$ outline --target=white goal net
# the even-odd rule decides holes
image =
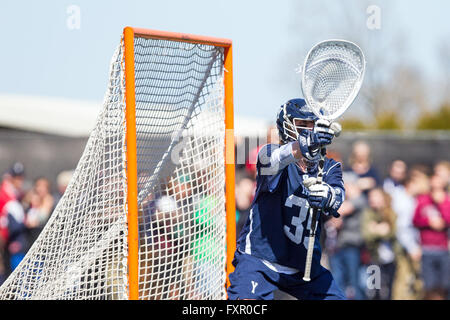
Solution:
[[[224,148],[225,126],[224,121],[223,48],[209,45],[136,37],[134,44],[135,56],[136,124],[139,243],[139,299],[225,299],[225,260],[226,252]],[[109,84],[102,109],[69,185],[44,229],[21,263],[0,288],[0,299],[128,299],[128,278],[126,137],[124,59],[123,40],[115,53],[111,63]]]

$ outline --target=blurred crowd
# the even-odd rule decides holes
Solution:
[[[356,141],[353,146],[351,154],[345,162],[337,151],[329,151],[327,156],[341,162],[343,166],[343,177],[346,193],[346,198],[339,211],[341,218],[324,218],[322,237],[323,264],[331,270],[336,280],[349,299],[450,299],[450,256],[449,252],[450,200],[450,161],[440,160],[431,167],[420,165],[408,166],[404,160],[398,159],[391,163],[388,176],[383,180],[380,174],[384,169],[371,162],[371,148],[365,141]],[[49,179],[41,176],[28,185],[24,166],[17,161],[2,176],[0,184],[0,285],[18,265],[39,235],[68,185],[73,171],[62,171],[57,178],[57,185],[53,193]],[[256,184],[256,161],[261,145],[248,151],[245,164],[236,165],[236,205],[237,237],[247,220]],[[177,194],[189,198],[193,196],[180,189],[184,184],[180,183],[169,188]],[[274,131],[271,127],[266,142],[277,143],[278,136],[270,134]],[[157,204],[164,207],[173,206],[167,197],[159,200]],[[200,207],[208,207],[210,199],[199,199],[204,203]],[[200,211],[196,214],[197,220],[203,216]],[[242,143],[238,138],[237,144]]]
[[[52,193],[51,185],[49,179],[42,177],[36,178],[31,185],[28,185],[26,178],[26,172],[23,164],[17,161],[3,174],[0,183],[0,285],[4,282],[11,272],[16,268],[39,235],[64,192],[69,182],[72,175],[72,171],[64,171],[59,174],[57,178],[57,192]]]
[[[398,159],[391,163],[388,177],[382,180],[379,167],[371,161],[371,150],[369,144],[364,141],[356,141],[352,147],[352,152],[347,163],[343,162],[340,154],[335,151],[328,151],[327,156],[341,162],[343,167],[343,178],[347,197],[339,210],[340,218],[328,218],[324,219],[321,243],[323,252],[322,263],[331,270],[334,277],[349,299],[361,300],[365,299],[402,300],[419,299],[442,300],[450,298],[450,243],[449,239],[450,223],[450,161],[438,160],[433,167],[418,164],[408,167],[404,160]],[[255,189],[256,160],[260,146],[249,151],[245,165],[238,166],[236,184],[237,234],[241,231],[248,216]],[[277,139],[268,134],[267,143],[278,143]],[[275,129],[269,127],[269,132]]]

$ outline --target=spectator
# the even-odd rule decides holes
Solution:
[[[267,129],[266,140],[268,145],[269,144],[280,144],[280,138],[279,140],[278,130],[276,125],[270,125]]]
[[[435,174],[441,177],[446,183],[446,188],[447,192],[450,192],[450,162],[448,161],[439,161],[434,167],[434,174]]]
[[[145,230],[147,237],[141,237],[144,246],[149,246],[150,249],[142,250],[141,257],[141,267],[144,271],[142,275],[147,280],[142,282],[141,292],[142,298],[150,298],[158,300],[168,298],[169,292],[175,296],[179,294],[174,285],[170,283],[170,278],[175,276],[174,273],[176,269],[171,269],[172,265],[172,255],[176,249],[173,246],[170,233],[171,223],[171,217],[176,214],[177,208],[175,200],[170,196],[165,195],[159,198],[155,201],[150,201],[148,204],[152,203],[146,209],[152,210],[152,228]],[[171,286],[172,291],[169,291],[169,286]]]
[[[73,170],[65,170],[67,171],[62,171],[58,174],[57,179],[57,192],[53,194],[54,202],[54,207],[52,211],[53,211],[58,203],[62,197],[69,184],[74,172]]]
[[[430,187],[431,189],[429,193],[418,197],[418,204],[414,214],[413,223],[419,229],[422,249],[422,275],[424,282],[426,299],[445,299],[449,288],[449,272],[450,268],[449,261],[448,238],[447,230],[450,223],[450,198],[448,193],[445,188],[447,183],[440,175],[434,174],[430,180]]]
[[[359,188],[363,191],[364,195],[368,196],[367,195],[370,190],[378,186],[380,183],[379,175],[376,169],[372,166],[370,156],[370,146],[366,142],[362,141],[358,141],[353,144],[353,149],[349,160],[351,168],[351,171],[355,173],[358,177],[357,183]]]
[[[194,206],[194,241],[191,245],[191,254],[193,255],[194,263],[194,276],[196,280],[194,299],[202,299],[205,297],[201,294],[211,294],[214,290],[214,283],[212,275],[213,274],[221,273],[220,264],[217,258],[217,252],[215,251],[213,246],[208,245],[210,239],[207,235],[208,230],[210,230],[218,223],[216,214],[220,207],[220,201],[213,195],[207,195],[199,199]]]
[[[348,299],[353,299],[360,300],[364,299],[364,293],[361,288],[359,282],[359,276],[361,247],[363,243],[360,229],[361,215],[362,211],[367,205],[366,199],[362,194],[356,183],[358,178],[356,174],[347,172],[343,174],[344,185],[346,192],[346,199],[341,206],[339,210],[341,218],[335,219],[329,219],[325,224],[325,228],[327,236],[326,245],[331,269],[332,273],[338,284],[345,292]],[[329,243],[333,240],[333,244]]]
[[[406,177],[407,167],[406,163],[402,160],[397,160],[393,161],[390,167],[389,173],[389,177],[386,178],[383,183],[383,187],[384,191],[391,195],[394,191],[397,188],[403,185],[403,183]]]
[[[255,187],[256,185],[256,177],[257,173],[256,166],[257,159],[259,152],[263,146],[264,145],[261,145],[251,150],[249,153],[248,159],[246,160],[245,167],[246,172],[253,181],[255,181]]]
[[[418,195],[422,195],[426,194],[430,192],[429,173],[429,168],[423,165],[415,165],[410,168],[409,174],[416,184],[417,192]]]
[[[23,164],[16,162],[11,167],[4,177],[0,187],[0,242],[3,247],[2,249],[4,266],[2,278],[4,279],[7,274],[16,268],[25,255],[27,246],[24,221],[25,217],[24,211],[20,201],[23,192],[22,187],[23,187],[25,171]]]
[[[169,181],[166,188],[167,194],[157,198],[156,203],[156,213],[153,221],[158,225],[158,239],[154,242],[159,251],[159,270],[165,270],[164,276],[163,299],[180,299],[181,292],[182,272],[183,266],[186,262],[184,255],[185,250],[188,250],[188,241],[195,237],[195,244],[191,244],[191,254],[195,245],[203,245],[205,240],[204,231],[200,226],[204,228],[207,223],[212,224],[211,219],[205,221],[205,215],[210,207],[211,203],[211,198],[198,198],[195,200],[198,207],[194,206],[194,219],[193,224],[189,225],[194,229],[187,228],[189,216],[187,208],[192,208],[195,189],[192,184],[190,175],[177,172]],[[204,177],[205,172],[202,170],[200,175]],[[214,194],[214,190],[210,191]]]
[[[237,222],[236,227],[236,236],[239,236],[240,232],[242,229],[249,215],[251,204],[254,196],[255,188],[255,182],[249,178],[242,178],[238,183],[235,190],[236,198],[236,211],[237,215],[236,218]]]
[[[33,188],[25,195],[23,202],[26,209],[25,221],[25,225],[27,229],[28,242],[30,246],[33,244],[42,230],[50,216],[54,207],[54,199],[50,192],[50,181],[44,177],[40,177],[35,180]]]
[[[397,216],[396,221],[397,228],[396,235],[401,248],[399,255],[397,257],[397,267],[396,278],[394,282],[393,295],[393,299],[397,300],[414,299],[420,299],[422,286],[419,273],[420,269],[420,263],[422,252],[420,246],[418,233],[413,224],[414,211],[417,205],[416,197],[421,193],[423,188],[421,181],[424,177],[417,173],[413,175],[411,173],[404,183],[404,187],[394,189],[392,196],[392,206]]]
[[[181,255],[183,251],[183,237],[187,230],[183,230],[184,221],[185,217],[181,215],[180,206],[191,194],[191,185],[188,176],[169,178],[164,180],[156,194],[149,193],[141,206],[139,215],[141,255],[140,260],[140,267],[143,271],[141,275],[140,299],[180,299],[180,284],[184,260]],[[146,173],[140,173],[139,178],[140,183],[144,182],[147,177]]]
[[[380,280],[381,288],[371,289],[367,290],[369,297],[374,299],[391,300],[391,292],[395,271],[396,237],[395,214],[391,207],[391,203],[390,196],[380,188],[375,188],[370,191],[368,195],[369,207],[364,210],[362,217],[362,235],[370,255],[371,263],[379,266],[380,270]]]
[[[250,150],[248,157],[245,164],[245,168],[247,172],[251,179],[255,180],[255,189],[256,187],[256,175],[257,173],[256,168],[257,158],[260,151],[264,145],[268,144],[272,144],[279,145],[280,142],[279,139],[277,126],[273,125],[268,127],[266,134],[266,143],[262,143],[257,147]]]

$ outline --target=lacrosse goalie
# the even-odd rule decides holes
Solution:
[[[278,289],[302,300],[314,300],[345,299],[345,295],[337,285],[330,272],[320,264],[321,256],[321,248],[319,242],[321,228],[320,219],[326,216],[339,217],[337,211],[344,199],[344,191],[341,164],[329,158],[323,158],[323,179],[321,183],[305,183],[305,181],[317,177],[319,162],[321,158],[320,150],[332,143],[334,137],[339,134],[341,128],[338,123],[318,118],[303,99],[293,99],[282,105],[278,112],[276,121],[281,145],[267,144],[259,151],[257,163],[257,186],[249,217],[239,237],[233,263],[235,270],[229,275],[230,285],[227,291],[229,299],[273,299],[273,292]],[[305,263],[311,226],[311,212],[310,207],[320,209],[321,214],[316,228],[309,281],[304,281]]]

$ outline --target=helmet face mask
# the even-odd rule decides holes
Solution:
[[[298,138],[300,134],[303,130],[307,130],[312,131],[314,127],[314,120],[299,118],[294,118],[290,119],[286,117],[286,119],[283,123],[284,134],[289,137],[292,141],[298,140]]]
[[[277,123],[280,139],[283,143],[294,141],[298,139],[300,133],[304,130],[313,130],[315,121],[318,119],[315,115],[306,104],[305,100],[301,99],[291,99],[285,104],[281,107],[278,113]]]

